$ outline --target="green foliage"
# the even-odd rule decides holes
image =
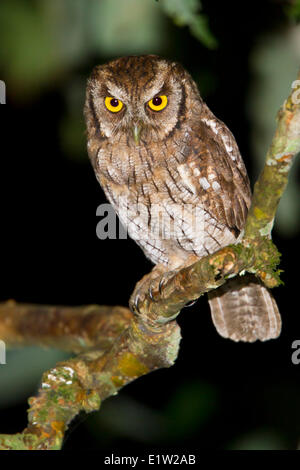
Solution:
[[[300,0],[294,0],[289,6],[286,10],[288,16],[292,18],[297,21],[300,21]]]
[[[137,54],[154,53],[161,53],[168,39],[167,35],[166,18],[153,0],[90,0],[87,12],[89,26],[88,31],[90,45],[96,53],[100,53],[104,56],[116,56]]]
[[[0,5],[0,61],[3,66],[3,79],[10,84],[9,90],[15,89],[13,94],[26,98],[30,97],[64,77],[71,69],[79,66],[92,56],[106,57],[147,53],[162,53],[168,41],[167,19],[161,10],[153,0],[88,0],[51,0],[40,0],[36,2],[24,0],[1,0]]]
[[[208,48],[216,48],[217,42],[210,30],[208,24],[208,18],[202,13],[198,13],[201,8],[201,4],[200,0],[162,0],[161,3],[164,10],[173,20],[175,24],[181,27],[184,26],[188,26],[192,34]]]
[[[41,4],[34,5],[30,2],[25,4],[16,0],[12,0],[9,2],[0,2],[0,38],[1,42],[0,57],[1,62],[5,65],[5,71],[8,77],[4,77],[11,84],[16,84],[20,92],[28,87],[40,86],[46,81],[51,80],[59,68],[59,56],[56,52],[55,47],[55,42],[53,36],[49,35],[45,17],[41,13]]]

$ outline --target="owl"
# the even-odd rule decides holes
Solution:
[[[235,139],[224,123],[215,117],[203,100],[194,81],[189,74],[180,64],[152,55],[122,57],[107,64],[95,67],[88,81],[84,111],[87,129],[87,148],[96,176],[106,195],[128,232],[155,266],[149,276],[153,278],[189,265],[227,245],[239,242],[251,200],[251,193],[247,173]],[[281,319],[277,306],[269,290],[252,274],[228,280],[224,285],[208,294],[213,323],[221,336],[237,341],[250,342],[275,338],[281,333]]]

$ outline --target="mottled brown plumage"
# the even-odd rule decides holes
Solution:
[[[88,152],[98,180],[129,234],[139,245],[147,256],[156,266],[151,276],[189,264],[229,243],[235,243],[244,226],[251,198],[248,176],[234,137],[225,125],[214,116],[202,99],[192,78],[179,64],[167,61],[156,56],[140,56],[136,57],[124,57],[95,68],[88,82],[85,109],[88,134]],[[249,279],[241,277],[238,281],[229,281],[223,289],[208,294],[213,320],[220,334],[235,340],[253,341],[257,339],[263,340],[278,336],[280,329],[280,315],[270,293],[255,281],[249,291]],[[167,104],[163,109],[153,110],[148,103],[156,97],[167,97]],[[119,111],[109,110],[105,104],[108,96],[124,106]],[[258,318],[253,312],[252,296],[263,299]],[[233,321],[234,328],[224,326],[241,315],[243,319]],[[239,315],[239,297],[243,305]]]

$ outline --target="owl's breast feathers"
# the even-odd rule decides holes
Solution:
[[[163,143],[158,142],[150,148],[128,146],[125,141],[121,144],[109,146],[109,151],[101,145],[98,150],[96,162],[96,171],[99,180],[109,200],[115,208],[122,222],[128,229],[128,233],[142,248],[147,256],[155,263],[171,263],[180,264],[192,254],[199,257],[213,252],[229,243],[233,243],[244,226],[251,199],[251,194],[247,173],[235,140],[228,128],[212,114],[205,104],[203,118],[191,124],[182,135],[183,128]]]

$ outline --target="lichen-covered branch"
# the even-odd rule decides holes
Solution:
[[[280,284],[277,268],[280,256],[270,237],[277,206],[287,183],[289,169],[295,156],[300,150],[300,103],[293,99],[295,88],[278,113],[278,126],[268,153],[265,166],[255,186],[252,204],[247,219],[244,237],[239,244],[228,246],[188,267],[168,274],[139,302],[138,309],[131,307],[135,314],[122,307],[93,306],[72,308],[26,305],[20,305],[11,301],[0,305],[0,338],[14,345],[34,344],[59,347],[81,354],[76,357],[58,364],[52,369],[44,373],[38,395],[29,399],[28,426],[22,433],[14,435],[0,435],[0,449],[59,449],[63,441],[64,433],[73,417],[82,410],[88,412],[98,409],[102,400],[117,393],[120,388],[141,376],[158,368],[171,366],[177,358],[180,339],[180,330],[175,319],[185,304],[205,293],[220,286],[228,278],[246,271],[256,273],[269,288]]]
[[[90,412],[99,409],[101,401],[108,397],[116,394],[120,388],[141,376],[158,368],[172,366],[177,356],[180,338],[180,330],[176,322],[171,322],[154,331],[147,328],[136,318],[132,318],[129,327],[123,329],[123,333],[116,337],[112,347],[108,349],[104,354],[102,350],[94,349],[69,360],[59,363],[53,368],[43,374],[41,385],[37,396],[29,399],[28,426],[22,433],[14,435],[0,435],[0,449],[25,450],[53,450],[61,447],[65,431],[73,418],[81,411]],[[119,314],[117,309],[111,312],[112,317]]]
[[[255,186],[250,210],[248,216],[245,229],[245,238],[252,239],[260,236],[270,236],[278,204],[288,182],[288,174],[295,157],[300,151],[300,110],[299,95],[300,71],[294,84],[298,84],[298,88],[293,88],[291,94],[279,110],[277,118],[278,123],[276,131],[266,157],[266,162],[262,172]]]

